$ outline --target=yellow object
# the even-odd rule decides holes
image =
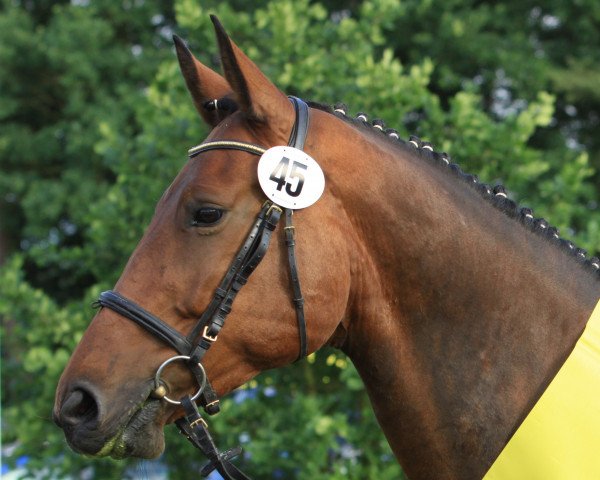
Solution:
[[[483,480],[550,480],[554,479],[593,480],[600,479],[600,301],[594,311],[574,349],[539,400],[508,443],[485,476]]]

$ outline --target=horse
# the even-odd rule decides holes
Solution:
[[[350,118],[343,105],[333,107],[286,97],[229,37],[221,24],[212,16],[223,68],[223,76],[198,61],[180,38],[174,37],[181,72],[198,113],[212,129],[204,143],[191,150],[190,158],[156,205],[155,214],[112,291],[99,299],[101,307],[91,322],[58,382],[53,416],[75,451],[96,457],[158,457],[164,447],[163,427],[184,417],[199,400],[206,408],[262,371],[287,365],[327,344],[341,350],[352,360],[368,392],[373,411],[395,455],[410,479],[460,479],[482,478],[574,349],[600,296],[599,261],[559,237],[558,233],[529,209],[518,208],[500,186],[494,188],[461,171],[445,154],[413,136],[408,142],[378,122],[368,123],[366,116]],[[305,172],[300,161],[295,173],[281,162],[304,153],[320,165],[325,182],[315,201],[304,209],[271,201],[260,182],[271,182],[273,191],[289,191],[289,200],[301,187]],[[279,156],[279,169],[258,178],[257,157],[259,166],[271,148],[290,148],[290,157]],[[286,227],[276,228],[280,218],[286,217]],[[175,399],[187,398],[187,408]],[[213,393],[211,402],[200,394]]]

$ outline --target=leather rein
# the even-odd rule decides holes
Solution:
[[[211,386],[201,362],[206,352],[217,339],[237,295],[266,254],[273,234],[282,216],[285,217],[285,234],[292,292],[299,333],[299,360],[307,355],[307,339],[304,306],[295,254],[295,231],[292,223],[293,209],[283,208],[266,200],[255,220],[246,239],[234,258],[209,304],[189,334],[185,336],[159,318],[112,289],[101,293],[95,305],[108,308],[133,321],[144,328],[177,351],[179,355],[170,358],[161,364],[155,375],[153,396],[172,404],[182,404],[186,416],[176,421],[178,428],[188,439],[208,457],[209,462],[200,473],[206,477],[215,469],[227,480],[250,480],[247,476],[231,463],[231,459],[241,453],[241,448],[237,447],[223,452],[219,452],[195,403],[198,398],[209,416],[220,412],[219,399]],[[193,395],[186,395],[178,401],[168,397],[166,388],[160,378],[163,369],[169,364],[176,361],[184,361],[196,378],[199,388]],[[309,124],[309,107],[302,99],[289,97],[294,107],[296,116],[288,144],[302,151]],[[190,159],[203,152],[219,149],[239,150],[259,156],[266,152],[265,148],[249,143],[230,140],[223,140],[203,143],[189,150],[188,155]]]

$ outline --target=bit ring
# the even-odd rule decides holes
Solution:
[[[170,358],[164,361],[159,367],[155,375],[154,381],[155,385],[155,391],[157,391],[162,385],[160,381],[160,377],[162,372],[167,365],[175,361],[189,361],[191,356],[183,355],[178,355]],[[199,383],[199,389],[191,398],[192,401],[196,400],[204,390],[206,386],[207,379],[205,370],[201,363],[197,364],[202,374],[202,379]],[[170,398],[166,395],[160,395],[161,399],[162,399],[171,404],[176,405],[180,405],[181,401],[174,400]]]

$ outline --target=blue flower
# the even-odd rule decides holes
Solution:
[[[274,397],[277,393],[277,391],[275,387],[271,386],[268,386],[264,388],[263,393],[266,397],[270,398]]]

